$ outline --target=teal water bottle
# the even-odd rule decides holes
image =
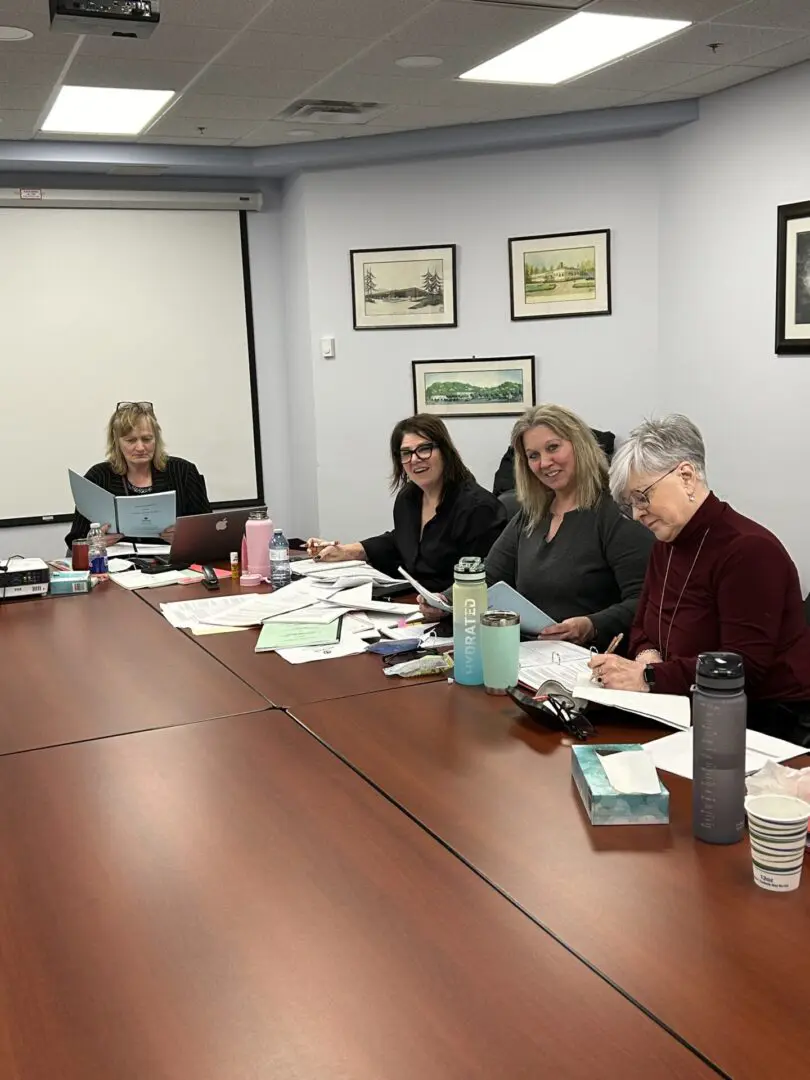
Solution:
[[[482,685],[483,679],[480,634],[480,619],[487,606],[487,589],[484,563],[479,557],[462,557],[454,568],[453,605],[454,675],[455,682],[464,685]]]

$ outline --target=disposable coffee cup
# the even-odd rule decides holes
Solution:
[[[518,680],[520,633],[520,622],[518,613],[508,611],[490,610],[483,613],[480,618],[480,638],[484,687],[488,694],[505,695],[508,689],[515,686]]]
[[[810,804],[793,796],[772,794],[749,796],[745,801],[755,884],[768,891],[787,892],[797,889],[800,883],[810,814]]]

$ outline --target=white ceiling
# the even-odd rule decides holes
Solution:
[[[541,5],[535,0],[161,0],[161,24],[147,41],[57,35],[49,30],[48,0],[0,0],[0,25],[22,26],[35,32],[31,41],[0,44],[0,140],[48,139],[36,133],[44,112],[61,84],[174,89],[178,99],[141,138],[122,142],[252,147],[291,143],[290,130],[310,129],[314,141],[692,98],[708,94],[810,58],[810,0],[547,0]],[[695,25],[667,42],[559,88],[540,88],[460,82],[457,75],[567,16],[574,10],[692,19]],[[300,98],[378,102],[383,108],[370,122],[348,128],[280,120],[281,111]],[[393,61],[413,53],[441,57],[443,65],[427,70],[403,69]]]

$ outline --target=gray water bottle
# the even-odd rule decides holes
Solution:
[[[744,669],[742,657],[732,652],[701,653],[698,658],[692,704],[693,744],[693,832],[696,838],[710,843],[729,844],[739,841],[743,837],[744,821],[746,722],[747,702],[744,690]]]

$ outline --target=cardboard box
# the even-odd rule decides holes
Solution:
[[[669,792],[659,780],[660,789],[657,794],[622,794],[612,787],[600,760],[601,756],[624,751],[644,752],[641,744],[606,744],[602,745],[572,745],[572,775],[591,823],[596,825],[661,824],[669,823]]]
[[[90,571],[74,571],[52,571],[50,578],[50,595],[68,595],[89,593],[92,587]]]

